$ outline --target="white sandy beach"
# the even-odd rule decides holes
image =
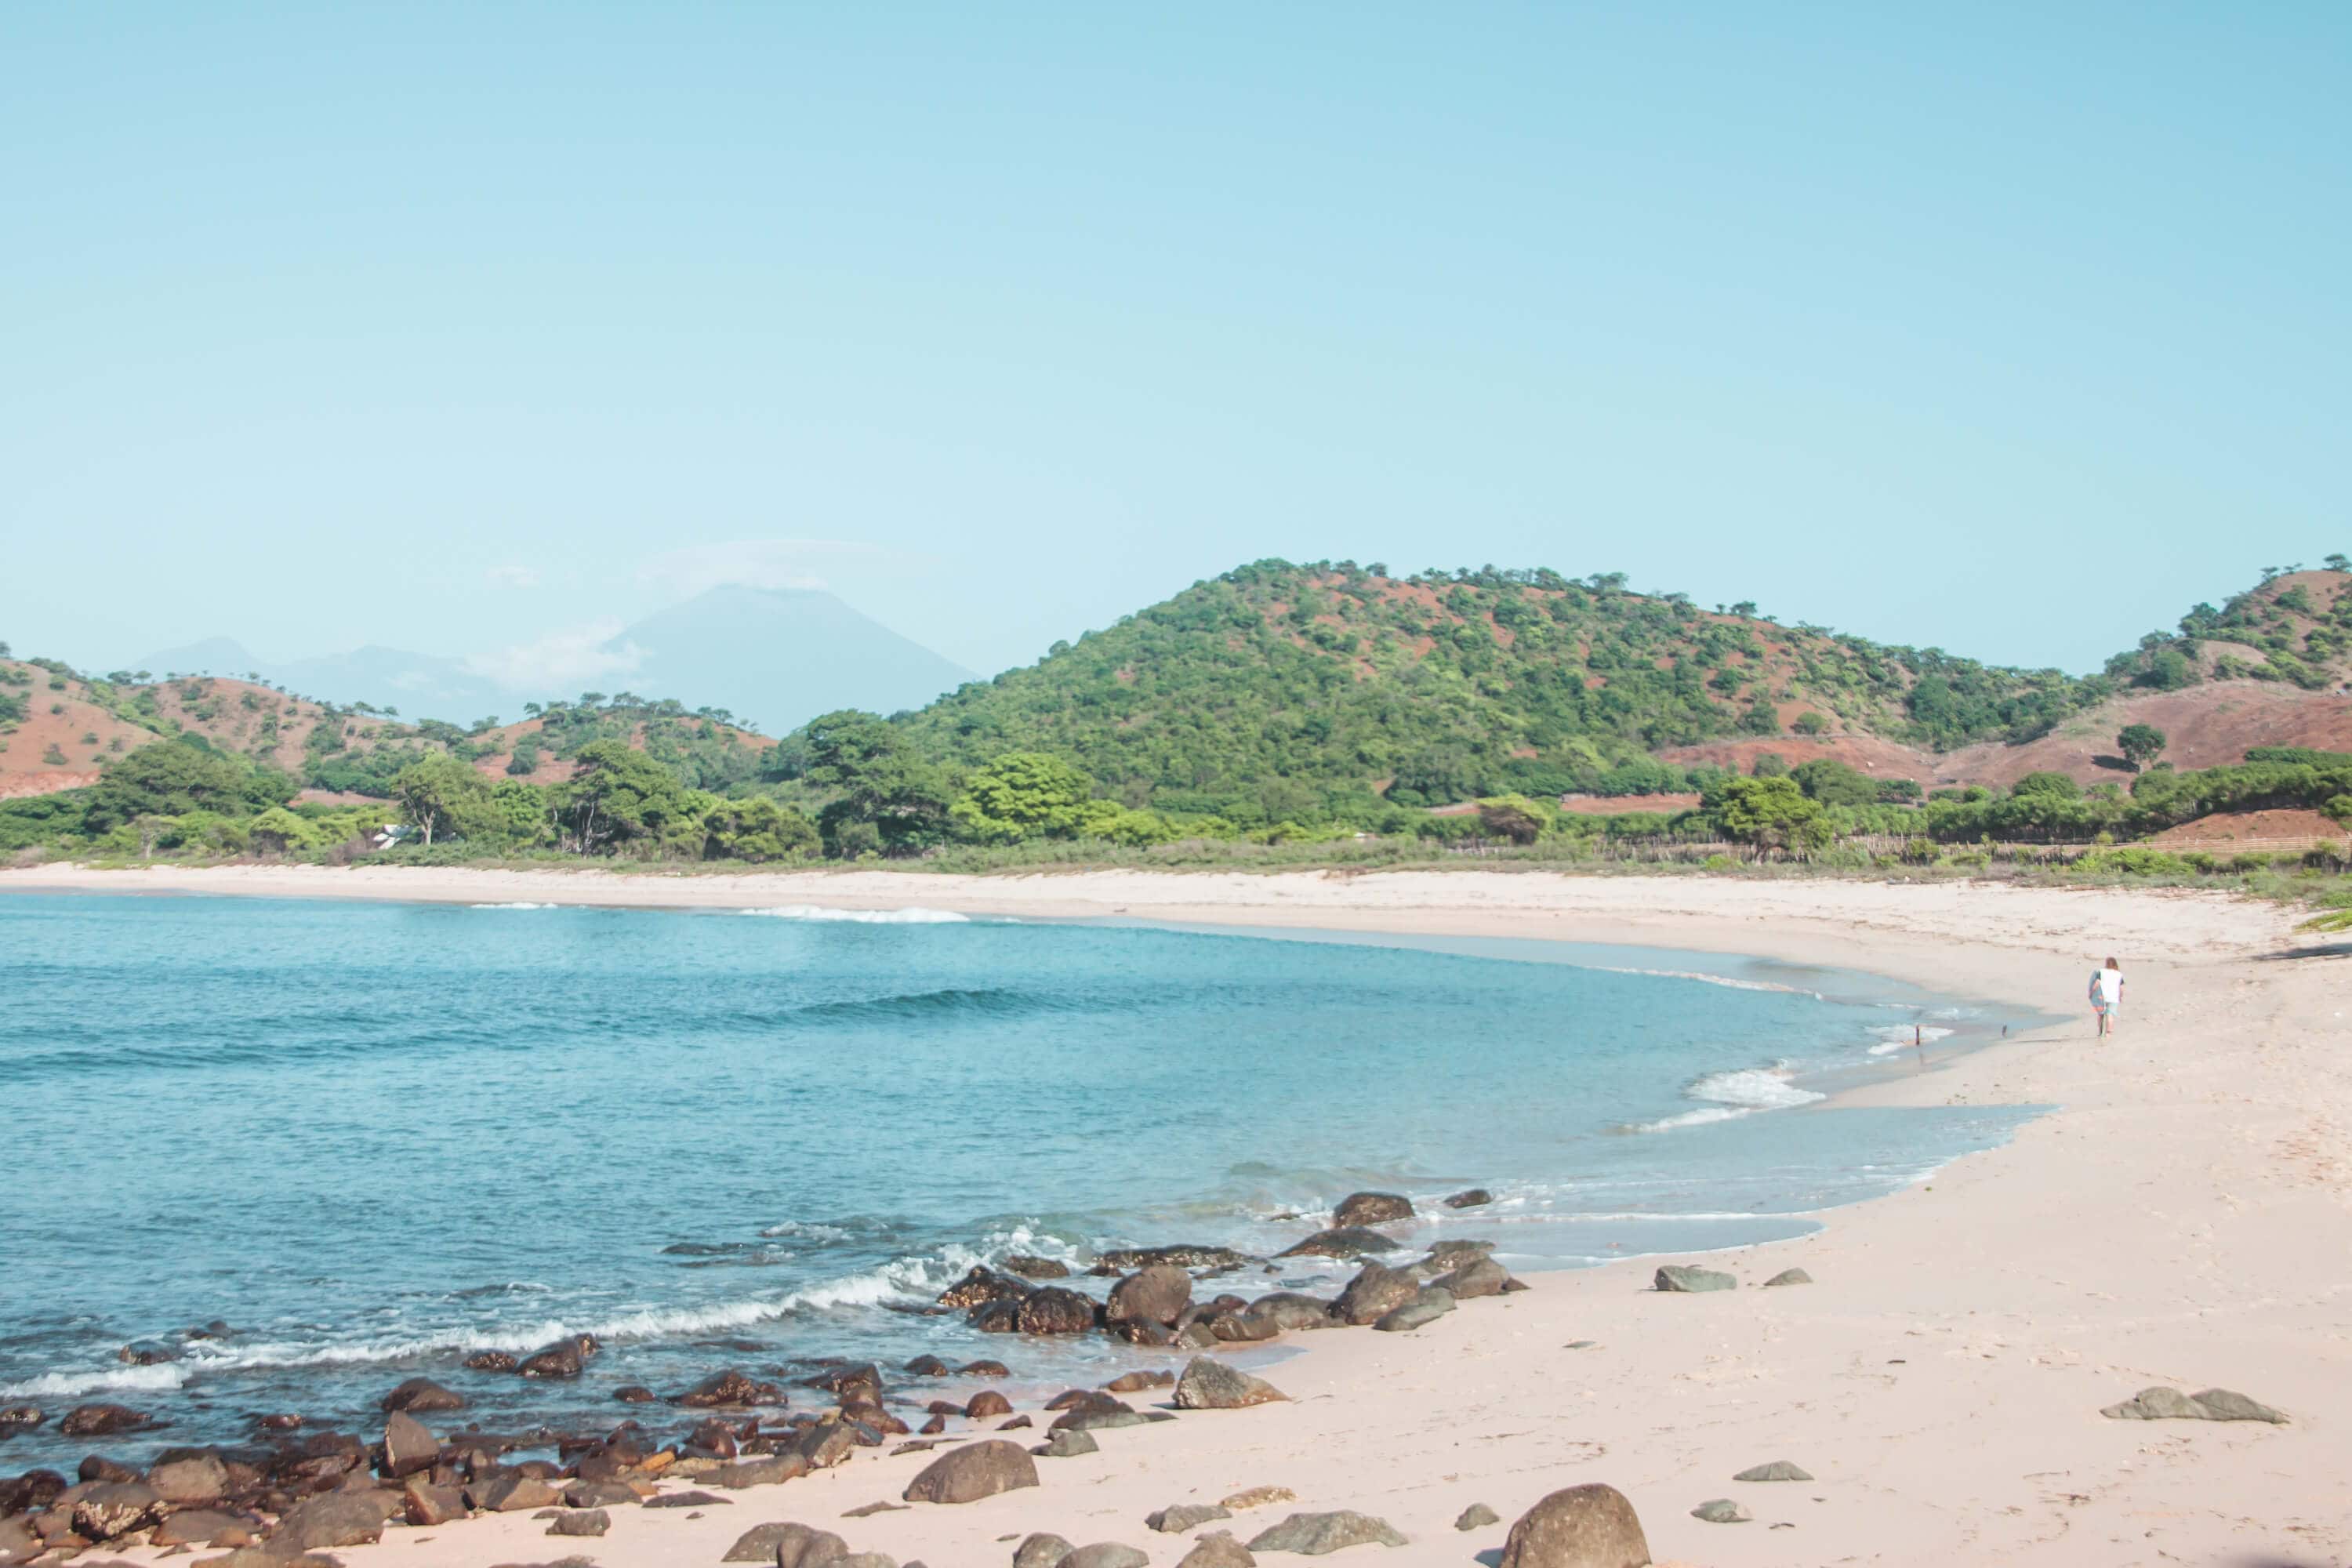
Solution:
[[[1298,1497],[1223,1524],[1244,1539],[1290,1510],[1361,1509],[1407,1534],[1407,1549],[1357,1548],[1345,1561],[1468,1564],[1501,1544],[1507,1523],[1548,1491],[1604,1480],[1632,1498],[1658,1561],[1697,1564],[2188,1563],[2270,1568],[2352,1561],[2352,1070],[2344,1058],[2352,966],[2296,939],[2284,912],[2210,894],[1482,872],[1245,875],[1108,873],[982,879],[885,872],[715,876],[243,868],[105,872],[51,868],[0,873],[0,890],[215,893],[689,907],[799,904],[1601,941],[1749,953],[1871,971],[1948,992],[2064,1012],[2070,1022],[1861,1091],[1885,1103],[2050,1103],[2008,1146],[1958,1161],[1919,1187],[1832,1215],[1821,1235],[1707,1259],[1740,1276],[1740,1290],[1684,1297],[1647,1289],[1656,1260],[1534,1277],[1532,1292],[1475,1302],[1414,1334],[1313,1333],[1268,1373],[1291,1402],[1100,1434],[1099,1455],[1039,1463],[1045,1484],[966,1506],[840,1517],[898,1493],[928,1457],[863,1453],[837,1470],[740,1493],[701,1516],[623,1509],[602,1541],[552,1541],[525,1514],[386,1534],[383,1545],[338,1552],[353,1568],[531,1563],[578,1552],[613,1568],[710,1563],[752,1524],[794,1519],[930,1568],[1002,1565],[1030,1531],[1132,1544],[1173,1565],[1188,1543],[1145,1529],[1147,1511],[1271,1484]],[[2287,1412],[2291,1424],[2112,1421],[2099,1411],[2152,1384],[2235,1389]],[[2081,997],[2087,970],[2111,952],[2128,968],[2131,1004],[2119,1038],[2096,1044]],[[1775,1458],[1803,1466],[1811,1483],[1736,1484],[1734,1472]],[[1688,1510],[1724,1496],[1747,1504],[1753,1522],[1710,1525]],[[1451,1523],[1473,1501],[1490,1505],[1504,1522],[1457,1535]],[[1794,1264],[1817,1283],[1768,1291],[1747,1288]]]

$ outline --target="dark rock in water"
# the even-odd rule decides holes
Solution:
[[[1182,1244],[1162,1247],[1115,1249],[1099,1254],[1091,1271],[1098,1275],[1117,1274],[1160,1265],[1171,1265],[1190,1269],[1223,1270],[1242,1267],[1255,1259],[1232,1248],[1194,1244]]]
[[[1434,1286],[1446,1291],[1456,1300],[1472,1300],[1502,1293],[1509,1279],[1508,1271],[1490,1258],[1482,1257],[1470,1261],[1433,1281]]]
[[[1036,1456],[1058,1458],[1073,1458],[1098,1452],[1098,1443],[1089,1433],[1081,1429],[1057,1428],[1050,1432],[1046,1442],[1031,1450]]]
[[[1255,1568],[1256,1559],[1228,1531],[1207,1533],[1197,1539],[1192,1548],[1178,1564],[1176,1568]]]
[[[400,1479],[432,1467],[439,1457],[440,1445],[426,1428],[404,1411],[394,1411],[387,1419],[383,1444],[383,1472],[387,1478]]]
[[[1032,1457],[1017,1444],[1007,1440],[992,1439],[953,1448],[930,1463],[912,1479],[902,1495],[905,1501],[949,1504],[967,1503],[1004,1491],[1038,1486],[1038,1475]]]
[[[384,1413],[404,1412],[415,1414],[463,1410],[467,1403],[463,1397],[429,1379],[421,1376],[404,1380],[378,1401],[379,1410]]]
[[[1229,1312],[1220,1314],[1209,1321],[1207,1326],[1213,1338],[1225,1342],[1259,1342],[1277,1337],[1282,1331],[1281,1325],[1272,1318]]]
[[[0,1480],[0,1517],[49,1508],[68,1488],[68,1481],[56,1470],[34,1469],[11,1479]]]
[[[1398,1244],[1380,1233],[1359,1226],[1334,1228],[1319,1232],[1285,1249],[1276,1257],[1316,1256],[1347,1258],[1395,1250]]]
[[[1184,1369],[1176,1384],[1174,1403],[1178,1409],[1225,1409],[1241,1408],[1286,1399],[1286,1395],[1267,1382],[1206,1357],[1195,1357]]]
[[[601,1350],[601,1344],[593,1335],[579,1334],[550,1345],[522,1360],[515,1368],[520,1376],[536,1379],[569,1379],[579,1375],[585,1361]]]
[[[1412,1300],[1421,1288],[1421,1281],[1409,1272],[1389,1268],[1377,1262],[1367,1262],[1330,1307],[1330,1315],[1341,1322],[1358,1326],[1372,1323],[1385,1314]]]
[[[1148,1528],[1164,1533],[1181,1533],[1206,1522],[1233,1517],[1232,1510],[1220,1505],[1207,1504],[1178,1504],[1147,1515],[1145,1522]]]
[[[1457,1210],[1488,1205],[1493,1202],[1492,1194],[1487,1189],[1473,1187],[1449,1196],[1443,1200],[1444,1206]]]
[[[957,1370],[960,1375],[983,1379],[1002,1379],[1011,1377],[1010,1370],[1003,1362],[988,1359],[980,1359],[965,1363]]]
[[[676,1398],[676,1404],[688,1408],[704,1408],[775,1404],[781,1402],[781,1392],[774,1384],[761,1383],[738,1370],[730,1369],[707,1377]]]
[[[1408,1331],[1423,1327],[1454,1310],[1454,1299],[1446,1289],[1433,1286],[1420,1290],[1410,1300],[1382,1315],[1371,1325],[1375,1331]]]
[[[1075,1548],[1066,1539],[1046,1532],[1034,1532],[1023,1540],[1013,1556],[1013,1568],[1057,1568]]]
[[[1293,1514],[1247,1542],[1251,1552],[1288,1552],[1315,1556],[1370,1542],[1396,1548],[1408,1544],[1407,1539],[1381,1519],[1349,1510]]]
[[[1499,1523],[1499,1516],[1489,1507],[1482,1503],[1475,1503],[1464,1510],[1454,1521],[1454,1528],[1458,1531],[1467,1531]]]
[[[60,1434],[67,1436],[107,1436],[144,1430],[155,1425],[147,1415],[120,1405],[98,1403],[76,1406],[67,1414],[59,1426]]]
[[[139,1481],[99,1481],[79,1487],[70,1510],[73,1531],[91,1541],[106,1542],[150,1525],[162,1517],[167,1506],[152,1489]]]
[[[1077,1548],[1061,1561],[1056,1568],[1148,1568],[1150,1560],[1147,1554],[1134,1548],[1113,1542],[1097,1542]]]
[[[227,1340],[236,1337],[236,1331],[223,1320],[215,1320],[204,1325],[184,1331],[182,1337],[190,1342]]]
[[[1505,1543],[1498,1568],[1646,1568],[1653,1559],[1632,1503],[1617,1489],[1600,1483],[1589,1483],[1549,1493],[1514,1523]]]
[[[1244,1316],[1272,1321],[1284,1331],[1333,1328],[1340,1322],[1332,1313],[1333,1303],[1317,1297],[1290,1291],[1278,1291],[1255,1299],[1244,1310]]]
[[[283,1557],[373,1542],[380,1539],[386,1521],[404,1510],[399,1495],[382,1490],[364,1492],[331,1492],[298,1502],[283,1515],[269,1538],[269,1554]]]
[[[117,1352],[119,1361],[130,1365],[143,1366],[167,1363],[179,1360],[181,1352],[170,1346],[153,1342],[141,1342],[123,1346]]]
[[[1390,1223],[1412,1217],[1414,1211],[1410,1201],[1402,1194],[1366,1192],[1354,1194],[1343,1200],[1335,1207],[1332,1225],[1339,1228]]]
[[[647,1404],[656,1402],[656,1396],[651,1390],[641,1385],[630,1384],[615,1389],[614,1394],[614,1399],[622,1403],[635,1404]]]
[[[468,1369],[477,1371],[504,1373],[516,1371],[519,1364],[518,1358],[511,1353],[499,1351],[485,1351],[467,1356],[462,1364]]]
[[[1089,1297],[1060,1287],[1044,1287],[1028,1295],[1018,1306],[1018,1325],[1022,1332],[1036,1334],[1061,1334],[1085,1332],[1096,1327],[1097,1306]]]
[[[1020,1331],[1020,1301],[1013,1300],[985,1301],[970,1310],[967,1320],[978,1331],[989,1333],[1013,1333]]]
[[[923,1354],[911,1359],[901,1369],[909,1375],[927,1377],[942,1377],[950,1375],[953,1369],[940,1357],[930,1354]]]
[[[1067,1278],[1070,1272],[1067,1266],[1056,1260],[1028,1255],[1012,1255],[1003,1259],[1003,1267],[1008,1272],[1031,1279],[1050,1279]]]
[[[2160,1385],[2144,1390],[2133,1399],[2103,1409],[2102,1415],[2116,1419],[2142,1419],[2253,1420],[2274,1424],[2286,1424],[2286,1415],[2232,1391],[2210,1389],[2192,1396]]]
[[[1175,1348],[1201,1351],[1214,1350],[1218,1345],[1218,1341],[1205,1322],[1194,1321],[1177,1331],[1171,1342]]]
[[[1022,1279],[982,1266],[974,1266],[963,1278],[942,1291],[936,1299],[938,1305],[951,1308],[971,1308],[999,1300],[1016,1300],[1028,1294],[1033,1288]]]
[[[0,1438],[20,1432],[37,1428],[47,1421],[46,1413],[38,1406],[27,1404],[0,1408]]]
[[[999,1391],[989,1389],[975,1394],[960,1413],[966,1417],[973,1420],[1009,1415],[1013,1409],[1011,1403]]]
[[[804,1380],[804,1386],[826,1390],[844,1401],[854,1397],[862,1390],[866,1398],[879,1401],[883,1385],[882,1375],[877,1366],[872,1363],[844,1363],[833,1366]]]
[[[1743,1482],[1809,1482],[1814,1479],[1813,1476],[1790,1461],[1776,1460],[1748,1468],[1735,1475],[1734,1480]]]
[[[102,1482],[123,1483],[142,1480],[140,1473],[127,1466],[100,1455],[89,1455],[81,1460],[78,1469],[78,1479],[81,1482]]]
[[[846,1543],[839,1535],[798,1522],[778,1522],[760,1525],[741,1535],[721,1558],[721,1563],[779,1563],[788,1568],[830,1561],[846,1554]]]
[[[1491,1240],[1461,1238],[1439,1241],[1431,1245],[1422,1265],[1434,1273],[1449,1272],[1478,1258],[1492,1254],[1496,1244]]]
[[[1692,1517],[1712,1523],[1729,1523],[1750,1521],[1753,1516],[1746,1508],[1734,1500],[1717,1499],[1704,1502],[1690,1510]]]
[[[698,1423],[689,1434],[686,1443],[687,1457],[709,1458],[730,1459],[738,1455],[738,1443],[733,1426],[724,1419],[711,1418]]]
[[[1654,1280],[1655,1289],[1661,1292],[1687,1293],[1729,1290],[1737,1288],[1737,1279],[1729,1274],[1696,1266],[1671,1265],[1659,1268]]]
[[[1174,1325],[1191,1302],[1192,1279],[1187,1270],[1172,1265],[1152,1265],[1121,1279],[1110,1289],[1105,1313],[1108,1323],[1149,1322],[1165,1327]]]
[[[1764,1289],[1808,1284],[1814,1282],[1809,1273],[1801,1268],[1790,1268],[1780,1272],[1763,1282]]]
[[[602,1509],[567,1510],[558,1516],[550,1523],[546,1533],[552,1536],[581,1537],[603,1537],[609,1530],[611,1521],[609,1514]]]
[[[1150,1369],[1130,1372],[1120,1375],[1104,1385],[1105,1392],[1116,1394],[1172,1385],[1175,1380],[1174,1373],[1163,1369]]]
[[[1110,1331],[1115,1336],[1130,1344],[1150,1348],[1162,1348],[1176,1342],[1176,1336],[1168,1329],[1158,1323],[1146,1321],[1135,1321],[1110,1325]]]

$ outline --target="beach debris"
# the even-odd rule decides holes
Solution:
[[[888,1511],[908,1511],[907,1505],[882,1500],[878,1500],[845,1510],[841,1516],[845,1519],[860,1519]]]
[[[383,1432],[381,1473],[390,1479],[400,1479],[432,1467],[439,1456],[440,1444],[424,1426],[404,1411],[394,1411],[388,1418]],[[221,1478],[225,1488],[226,1479],[225,1469]]]
[[[1154,1264],[1121,1279],[1111,1288],[1105,1310],[1105,1321],[1113,1324],[1142,1322],[1169,1327],[1177,1324],[1191,1302],[1192,1279],[1188,1270],[1173,1265]]]
[[[1255,1568],[1256,1559],[1231,1532],[1220,1531],[1198,1537],[1192,1548],[1179,1563],[1176,1568]]]
[[[610,1529],[610,1513],[599,1509],[563,1511],[550,1522],[546,1533],[552,1536],[583,1537],[602,1537]]]
[[[1734,1476],[1733,1480],[1743,1482],[1809,1482],[1815,1479],[1811,1474],[1791,1462],[1785,1460],[1775,1460],[1745,1469]]]
[[[1750,1521],[1753,1516],[1744,1506],[1730,1499],[1717,1499],[1706,1501],[1690,1510],[1692,1517],[1712,1523],[1732,1523]]]
[[[934,1460],[913,1479],[902,1495],[904,1501],[961,1505],[1012,1489],[1037,1487],[1040,1480],[1032,1457],[1016,1443],[994,1438],[954,1448]]]
[[[1603,1483],[1588,1483],[1549,1493],[1512,1524],[1497,1568],[1646,1568],[1652,1554],[1633,1506],[1621,1491]]]
[[[1563,1348],[1573,1351],[1579,1351],[1599,1347],[1599,1342],[1586,1339],[1569,1342]]]
[[[1407,1539],[1384,1521],[1351,1510],[1328,1512],[1294,1513],[1247,1542],[1250,1552],[1286,1552],[1317,1556],[1367,1543],[1400,1547],[1408,1544]]]
[[[1062,1559],[1056,1568],[1148,1568],[1149,1555],[1135,1548],[1116,1542],[1096,1542],[1076,1549]]]
[[[1181,1533],[1210,1521],[1231,1518],[1233,1510],[1222,1505],[1190,1503],[1174,1505],[1150,1514],[1145,1521],[1148,1528],[1162,1533]]]
[[[1415,1213],[1412,1203],[1402,1194],[1360,1191],[1342,1200],[1334,1209],[1333,1226],[1341,1228],[1388,1223],[1412,1218]]]
[[[1376,1261],[1367,1261],[1328,1310],[1331,1317],[1343,1323],[1359,1326],[1370,1324],[1412,1299],[1423,1284],[1419,1278],[1405,1269],[1391,1269]]]
[[[231,1479],[224,1462],[211,1452],[186,1453],[154,1464],[144,1479],[164,1501],[179,1508],[213,1503],[226,1496],[231,1488]]]
[[[1737,1288],[1737,1280],[1731,1274],[1691,1265],[1668,1265],[1659,1268],[1654,1275],[1654,1289],[1661,1292],[1687,1293],[1729,1290]]]
[[[67,1436],[108,1436],[143,1430],[154,1425],[148,1415],[117,1404],[95,1403],[79,1405],[68,1411],[59,1426],[60,1434]]]
[[[1398,1243],[1377,1232],[1360,1226],[1344,1226],[1318,1232],[1285,1249],[1277,1257],[1315,1256],[1348,1258],[1396,1250]]]
[[[1076,1548],[1066,1538],[1048,1532],[1034,1532],[1024,1539],[1016,1549],[1012,1559],[1013,1568],[1056,1568]]]
[[[1237,1512],[1279,1503],[1297,1501],[1296,1495],[1291,1489],[1284,1487],[1268,1485],[1248,1489],[1230,1495],[1222,1500],[1222,1505]]]
[[[425,1377],[407,1378],[378,1400],[378,1409],[384,1414],[404,1412],[412,1415],[460,1410],[466,1408],[467,1403],[463,1396]]]
[[[2103,1409],[2102,1415],[2115,1419],[2193,1419],[2224,1421],[2256,1421],[2273,1424],[2286,1424],[2289,1417],[2241,1394],[2217,1387],[2190,1395],[2165,1386],[2147,1388],[2130,1400]]]
[[[1458,1300],[1469,1300],[1501,1294],[1512,1279],[1503,1266],[1485,1256],[1468,1261],[1434,1280],[1433,1284]]]
[[[1465,1510],[1454,1521],[1454,1528],[1458,1531],[1468,1531],[1501,1522],[1498,1514],[1485,1503],[1474,1503]]]
[[[1204,1356],[1195,1356],[1185,1367],[1175,1386],[1174,1404],[1178,1409],[1234,1409],[1285,1400],[1287,1396],[1265,1381]]]
[[[1811,1277],[1803,1268],[1792,1268],[1783,1270],[1763,1282],[1763,1289],[1811,1284],[1814,1282]]]
[[[1433,1321],[1454,1310],[1454,1296],[1445,1289],[1433,1286],[1420,1289],[1408,1300],[1381,1315],[1371,1325],[1375,1331],[1394,1332],[1414,1331]]]
[[[757,1526],[740,1535],[723,1556],[721,1563],[751,1562],[775,1563],[781,1568],[802,1568],[802,1564],[827,1563],[847,1553],[846,1542],[835,1533],[798,1522],[772,1522]]]
[[[1444,1206],[1457,1210],[1488,1205],[1494,1201],[1491,1194],[1486,1188],[1474,1187],[1448,1196],[1442,1200]]]

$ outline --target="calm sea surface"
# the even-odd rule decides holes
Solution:
[[[825,1356],[1003,1358],[1021,1385],[1061,1385],[1150,1355],[1104,1341],[1024,1342],[908,1312],[975,1262],[1024,1251],[1081,1263],[1098,1246],[1206,1240],[1270,1255],[1353,1189],[1402,1190],[1423,1205],[1475,1183],[1499,1201],[1400,1235],[1489,1236],[1518,1270],[1790,1237],[1815,1227],[1814,1212],[1884,1191],[2009,1135],[2020,1111],[1827,1108],[1826,1089],[1911,1066],[1913,1026],[1988,1036],[2000,1017],[1854,975],[1629,948],[1341,939],[789,910],[698,913],[231,900],[0,896],[0,1099],[11,1127],[0,1217],[0,1403],[41,1405],[48,1425],[0,1444],[0,1469],[79,1458],[56,1419],[81,1400],[125,1402],[172,1424],[110,1452],[244,1436],[271,1410],[361,1430],[385,1388],[420,1373],[463,1391],[485,1427],[618,1419],[613,1389],[635,1382],[667,1393],[727,1365],[779,1377]],[[461,1367],[474,1350],[529,1351],[577,1330],[606,1342],[576,1384],[540,1384]],[[1289,1261],[1239,1286],[1331,1281]],[[129,1365],[133,1342],[178,1359]]]

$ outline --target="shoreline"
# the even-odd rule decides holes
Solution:
[[[1293,1402],[1104,1435],[1102,1456],[1042,1463],[1045,1486],[971,1504],[842,1521],[848,1507],[895,1496],[924,1456],[866,1457],[781,1489],[756,1487],[690,1522],[669,1511],[616,1510],[612,1533],[587,1549],[606,1565],[715,1559],[750,1524],[793,1518],[933,1567],[1010,1560],[1007,1531],[1127,1542],[1172,1564],[1190,1542],[1143,1529],[1144,1511],[1266,1484],[1288,1486],[1300,1500],[1217,1525],[1246,1537],[1294,1508],[1359,1508],[1390,1520],[1415,1543],[1412,1562],[1463,1562],[1500,1542],[1501,1525],[1457,1536],[1453,1513],[1483,1500],[1507,1521],[1558,1487],[1605,1479],[1632,1497],[1660,1563],[1978,1562],[2332,1562],[2352,1548],[2352,1508],[2334,1496],[2352,1447],[2332,1415],[2352,1394],[2352,1362],[2340,1324],[2351,1288],[2305,1264],[2352,1252],[2352,1174],[2334,1150],[2352,1117],[2352,1079],[2326,1048],[2350,988],[2326,957],[2279,963],[2289,916],[2223,896],[1937,884],[1760,883],[1514,873],[1084,873],[978,879],[886,871],[681,879],[429,868],[227,868],[111,872],[46,868],[0,873],[0,891],[188,892],[709,909],[790,903],[1440,937],[1529,937],[1743,954],[1853,970],[2039,1012],[2071,1001],[2103,948],[2121,949],[2138,985],[2124,1035],[2105,1047],[2063,1023],[1934,1058],[1928,1070],[1841,1090],[1836,1104],[2053,1104],[2010,1140],[1888,1195],[1843,1206],[1813,1235],[1702,1256],[1744,1278],[1741,1290],[1686,1298],[1643,1289],[1656,1258],[1540,1273],[1531,1293],[1475,1302],[1419,1333],[1291,1336],[1273,1376]],[[346,1561],[487,1565],[563,1555],[535,1521],[509,1514],[431,1535],[398,1529]],[[2098,1410],[2157,1384],[2235,1388],[2289,1412],[2290,1426],[2105,1420]],[[1789,1458],[1820,1479],[1800,1487],[1733,1483],[1733,1470]],[[1754,1523],[1710,1525],[1686,1510],[1726,1495],[1755,1510]],[[1767,1294],[1743,1288],[1791,1263],[1821,1283]]]

